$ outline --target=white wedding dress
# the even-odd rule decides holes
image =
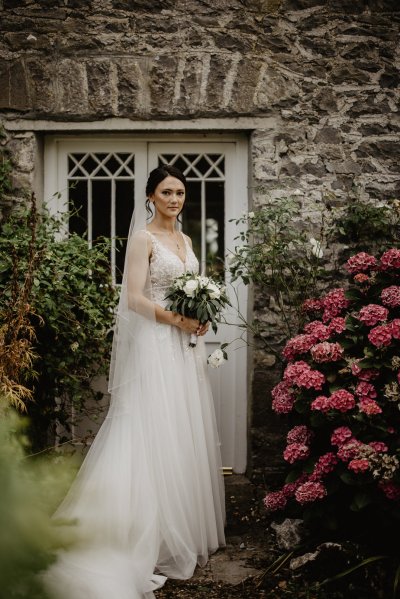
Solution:
[[[139,317],[140,325],[124,358],[123,368],[130,374],[117,400],[111,402],[110,409],[67,496],[56,513],[55,518],[74,522],[72,529],[77,531],[78,541],[71,548],[59,552],[56,561],[42,576],[50,596],[59,599],[148,599],[154,597],[153,591],[165,583],[165,577],[185,579],[191,577],[197,564],[204,565],[210,553],[225,545],[224,528],[225,515],[223,478],[213,402],[207,375],[204,342],[200,337],[196,348],[189,348],[189,335],[175,327]],[[198,271],[198,262],[186,239],[186,263],[149,233],[152,243],[152,251],[150,263],[151,300],[165,307],[165,291],[175,277],[186,271]]]

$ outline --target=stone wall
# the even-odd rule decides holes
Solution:
[[[299,188],[305,213],[317,213],[329,192],[338,204],[348,201],[350,189],[356,185],[366,198],[388,201],[400,194],[399,160],[399,70],[400,56],[399,37],[400,7],[396,0],[163,0],[156,3],[152,0],[0,0],[0,113],[6,133],[1,143],[11,150],[15,166],[15,196],[20,188],[32,185],[41,172],[37,159],[41,138],[29,127],[32,121],[86,122],[112,118],[127,118],[133,121],[247,117],[273,117],[274,126],[263,129],[249,126],[250,137],[252,202],[257,206],[265,201],[266,194],[286,195]],[[265,406],[266,393],[275,375],[269,357],[257,355],[254,380],[255,427],[267,426],[274,444],[280,429]],[[10,122],[17,120],[26,124],[17,134],[11,130]]]

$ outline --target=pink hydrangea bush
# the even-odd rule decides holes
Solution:
[[[283,457],[290,466],[287,482],[282,489],[269,492],[264,501],[266,509],[271,512],[293,509],[311,514],[313,509],[321,516],[325,507],[328,513],[344,511],[351,513],[371,505],[388,510],[400,510],[400,249],[390,249],[377,258],[362,251],[349,259],[345,266],[350,278],[349,287],[333,289],[323,297],[306,300],[303,308],[309,319],[303,330],[287,342],[283,350],[285,365],[282,380],[272,391],[272,408],[277,414],[290,415],[293,426],[288,432]]]

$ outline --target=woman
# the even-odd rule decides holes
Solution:
[[[213,403],[206,371],[204,344],[200,341],[195,348],[188,347],[190,334],[195,332],[200,338],[206,333],[208,326],[166,310],[165,292],[175,278],[185,271],[198,271],[198,263],[188,237],[176,229],[177,219],[185,203],[186,181],[182,173],[172,166],[166,165],[153,170],[148,178],[146,208],[155,215],[147,226],[144,204],[135,208],[135,217],[129,237],[110,368],[111,408],[69,492],[55,516],[76,523],[77,540],[71,549],[59,553],[55,563],[44,575],[47,588],[56,599],[149,599],[168,577],[185,579],[191,576],[197,564],[204,565],[210,553],[224,545],[224,494],[219,445]]]

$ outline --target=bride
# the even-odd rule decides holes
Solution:
[[[111,402],[109,411],[68,494],[55,514],[55,519],[71,524],[76,536],[73,546],[59,552],[55,562],[43,575],[46,588],[54,599],[149,599],[154,597],[153,591],[162,586],[167,577],[185,579],[191,577],[197,564],[205,565],[209,554],[225,544],[224,529],[224,493],[219,444],[212,397],[207,375],[204,344],[201,339],[195,348],[189,347],[189,335],[195,331],[200,338],[207,332],[207,325],[199,326],[199,321],[181,316],[166,309],[165,292],[174,279],[185,271],[198,272],[199,264],[193,252],[190,239],[176,228],[177,220],[185,202],[186,182],[184,175],[173,166],[166,165],[155,169],[150,174],[146,189],[147,201],[137,205],[129,236],[114,338],[109,383]],[[154,215],[148,225],[145,209]]]

